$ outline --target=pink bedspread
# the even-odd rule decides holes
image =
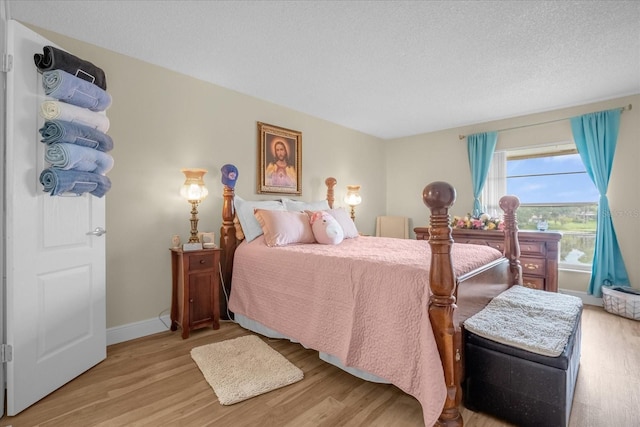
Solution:
[[[262,236],[249,243],[242,243],[235,252],[232,288],[229,304],[231,311],[244,315],[311,348],[337,356],[345,365],[369,372],[389,381],[418,400],[423,408],[425,426],[433,425],[441,413],[445,398],[444,376],[428,315],[430,246],[427,241],[373,237],[346,239],[339,245],[304,244],[281,247],[266,247]],[[456,277],[502,256],[497,250],[484,246],[455,244],[452,250]]]

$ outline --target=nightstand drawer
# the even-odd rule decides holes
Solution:
[[[535,258],[521,257],[521,265],[524,276],[539,276],[544,277],[546,273],[546,260],[542,258]]]
[[[524,254],[536,255],[545,256],[546,254],[546,246],[545,242],[538,242],[522,241],[525,239],[520,239],[520,245],[521,253]]]
[[[545,284],[545,278],[541,277],[529,277],[523,274],[523,286],[530,288],[538,289],[542,290],[546,289]]]
[[[204,254],[202,255],[193,255],[189,256],[189,269],[190,271],[211,269],[214,268],[214,258],[213,254]]]

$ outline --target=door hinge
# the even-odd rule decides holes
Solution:
[[[1,71],[4,72],[8,72],[12,71],[13,61],[13,56],[9,54],[3,54],[2,57],[2,67]]]
[[[12,360],[12,346],[7,344],[4,344],[0,345],[0,362],[2,363],[11,362]]]

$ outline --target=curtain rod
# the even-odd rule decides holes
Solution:
[[[567,117],[565,118],[557,119],[543,122],[535,123],[524,125],[508,128],[501,129],[494,132],[500,132],[518,129],[534,126],[553,123],[570,119],[572,117]],[[627,106],[623,107],[619,107],[621,112],[628,111],[632,109],[632,103]],[[459,135],[459,139],[461,140],[465,139],[468,135]]]

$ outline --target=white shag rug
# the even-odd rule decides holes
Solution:
[[[563,352],[576,323],[578,315],[582,309],[582,301],[577,297],[569,295],[527,288],[522,286],[513,286],[496,297],[481,311],[468,319],[464,323],[465,328],[477,335],[507,345],[550,357],[557,357]]]
[[[303,372],[256,335],[249,335],[237,338],[193,348],[191,352],[191,356],[214,391],[221,405],[231,405],[299,381],[303,379]]]

